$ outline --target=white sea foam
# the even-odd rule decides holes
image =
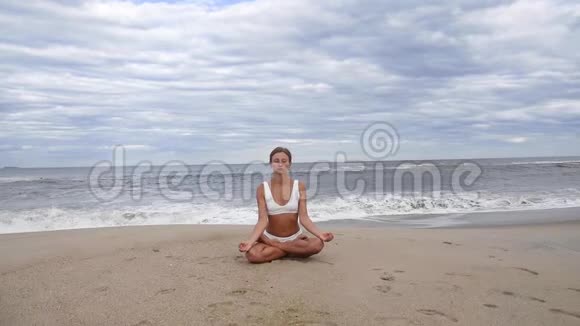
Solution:
[[[22,181],[33,181],[40,180],[40,177],[31,177],[27,176],[19,177],[8,177],[0,176],[0,184],[7,183],[17,182]]]
[[[542,161],[522,162],[512,162],[509,164],[514,165],[532,165],[551,164],[580,164],[580,161],[578,160],[563,160],[561,161]]]
[[[195,204],[191,203],[171,203],[160,201],[147,206],[107,207],[105,205],[93,208],[80,209],[60,208],[56,207],[15,210],[0,210],[0,233],[7,233],[66,229],[137,225],[188,224],[254,224],[257,220],[257,210],[255,205],[241,206],[226,205],[215,202]],[[495,211],[526,210],[568,207],[580,207],[580,197],[577,189],[570,189],[570,197],[557,197],[544,194],[532,194],[517,196],[482,197],[474,199],[467,199],[449,194],[440,198],[420,197],[403,197],[380,199],[369,197],[338,197],[330,199],[314,199],[309,202],[309,214],[314,221],[326,221],[348,219],[371,219],[376,216],[389,216],[461,213]],[[453,220],[438,219],[438,224],[452,224]]]

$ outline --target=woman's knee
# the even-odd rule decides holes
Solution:
[[[253,246],[249,251],[247,251],[245,255],[248,261],[252,263],[258,263],[263,262],[263,258],[261,254],[260,255],[261,250],[257,250],[260,249],[255,247],[257,246]]]
[[[319,253],[324,247],[324,243],[321,239],[317,238],[315,238],[315,240],[313,242],[313,249],[314,253]]]

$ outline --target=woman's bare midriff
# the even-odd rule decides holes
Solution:
[[[267,216],[269,221],[266,229],[268,233],[280,237],[285,237],[290,236],[296,233],[300,230],[298,223],[298,213],[282,213],[284,214],[271,215]]]

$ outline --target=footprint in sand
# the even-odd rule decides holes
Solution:
[[[436,284],[435,289],[440,291],[447,292],[451,291],[452,292],[457,292],[462,291],[463,288],[461,286],[447,282],[441,281],[437,281]]]
[[[529,297],[527,298],[533,301],[542,302],[540,303],[545,303],[546,301],[542,299],[534,297]]]
[[[296,313],[298,313],[300,310],[296,308],[289,308],[285,310],[285,312],[293,314]]]
[[[248,322],[260,324],[264,324],[264,318],[262,317],[256,316],[249,314],[251,315],[246,315],[246,319]]]
[[[109,287],[107,286],[100,286],[102,287],[98,287],[92,290],[92,292],[96,293],[100,293],[105,292],[109,290]]]
[[[249,289],[239,288],[241,289],[236,289],[229,292],[225,295],[239,296],[244,295],[249,292],[257,293],[260,294],[264,295],[268,293],[265,292],[260,290],[254,289]]]
[[[267,303],[253,301],[248,303],[250,304],[248,305],[255,306],[269,306],[269,304]]]
[[[402,293],[396,292],[392,292],[392,287],[387,285],[378,285],[374,287],[374,289],[381,293],[385,294],[389,293],[390,296],[394,296],[398,297],[402,296]]]
[[[243,295],[247,293],[247,290],[245,289],[236,289],[238,290],[234,290],[226,294],[231,295]]]
[[[426,315],[433,316],[438,316],[443,317],[453,322],[458,322],[458,319],[454,317],[440,311],[433,309],[420,309],[416,311]]]
[[[500,250],[506,252],[510,251],[509,250],[505,248],[501,247],[497,247],[493,246],[495,247],[491,247],[489,248]]]
[[[460,244],[458,244],[448,241],[443,241],[443,244],[456,246],[460,246]]]
[[[580,292],[580,289],[574,288],[568,288],[568,290],[575,291],[576,292]]]
[[[155,295],[162,295],[171,293],[176,291],[176,289],[174,288],[170,288],[166,289],[162,289],[158,291],[157,291]]]
[[[156,253],[160,252],[160,249],[154,248],[151,250]]]
[[[503,260],[502,258],[498,258],[494,255],[488,255],[488,258],[497,260],[498,261],[503,261]]]
[[[394,273],[405,273],[405,271],[403,270],[394,270]]]
[[[539,273],[535,271],[531,270],[527,268],[519,267],[512,267],[515,269],[523,271],[529,273],[533,275],[539,275]]]
[[[494,304],[483,304],[483,306],[490,308],[497,308],[498,306]]]
[[[390,274],[385,272],[384,274],[379,277],[381,280],[388,281],[394,281],[395,279],[395,277],[394,276]]]
[[[382,293],[386,293],[390,292],[392,288],[390,286],[384,285],[379,285],[374,287],[376,290]]]
[[[517,297],[527,299],[533,301],[544,303],[547,302],[543,299],[531,296],[525,297],[519,295],[513,292],[504,290],[500,292],[502,293],[501,294],[508,296]]]
[[[469,277],[473,276],[471,274],[463,273],[456,273],[453,272],[449,273],[445,273],[445,275],[452,276],[456,276]]]
[[[580,313],[574,312],[570,312],[565,310],[554,308],[550,308],[552,309],[548,309],[553,313],[562,314],[578,318],[580,319]]]
[[[231,301],[225,301],[223,302],[218,302],[207,305],[208,308],[215,308],[225,306],[231,306],[235,304]]]
[[[149,326],[154,324],[148,320],[143,320],[137,323],[132,325],[133,326]]]
[[[319,316],[329,316],[332,315],[328,312],[324,311],[320,311],[316,310],[317,311],[313,311],[313,313]]]

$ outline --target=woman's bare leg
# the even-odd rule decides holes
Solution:
[[[286,242],[282,242],[274,241],[266,239],[262,236],[260,240],[265,243],[278,249],[282,250],[288,254],[295,257],[308,257],[315,254],[319,253],[323,249],[324,245],[323,241],[318,238],[310,238],[304,235],[293,241]]]
[[[258,242],[248,251],[246,253],[246,257],[250,263],[259,263],[270,262],[273,260],[278,259],[284,257],[287,253],[281,249],[262,243]]]

